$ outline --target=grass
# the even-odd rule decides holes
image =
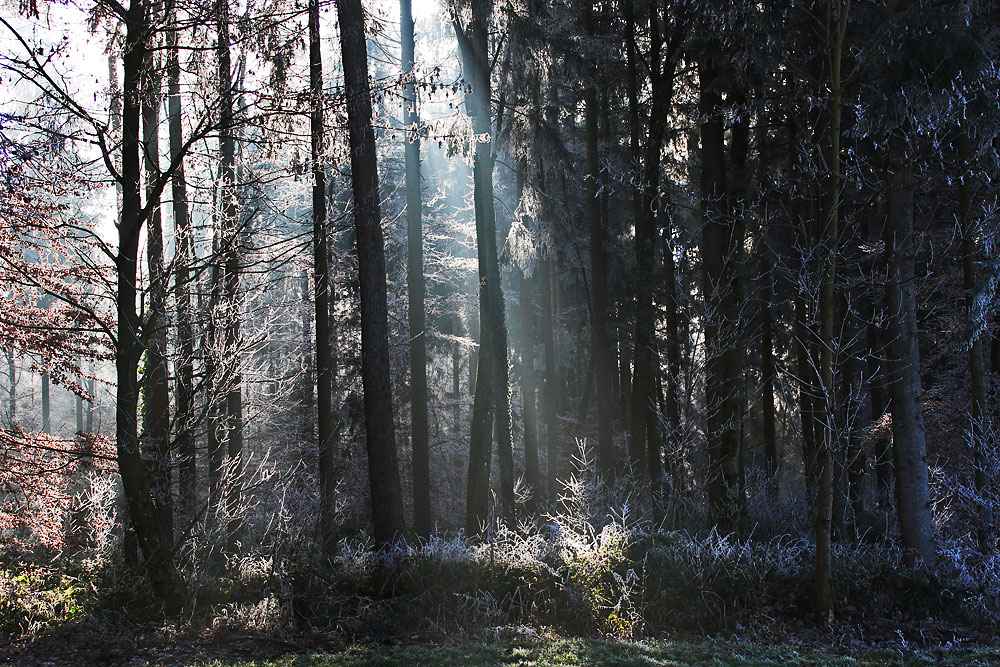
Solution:
[[[544,642],[483,644],[475,643],[436,646],[424,645],[391,648],[355,646],[340,653],[288,656],[271,661],[242,663],[211,662],[207,667],[355,667],[365,665],[384,667],[450,666],[487,667],[559,667],[581,665],[611,665],[627,667],[669,666],[786,665],[796,666],[817,665],[845,666],[992,665],[1000,663],[1000,648],[939,650],[908,653],[886,650],[870,650],[854,655],[841,654],[825,650],[803,649],[788,646],[768,647],[759,644],[716,641],[635,643],[613,641],[564,639]]]

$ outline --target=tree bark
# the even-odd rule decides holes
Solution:
[[[709,461],[709,510],[713,523],[724,533],[737,532],[741,504],[739,496],[739,461],[741,406],[739,394],[741,365],[734,339],[738,323],[729,319],[734,315],[738,316],[739,305],[736,301],[735,264],[742,240],[741,229],[730,221],[726,212],[725,150],[722,102],[717,86],[718,69],[710,53],[698,63],[700,83],[699,107],[703,120],[701,127],[701,152],[702,276],[707,315],[705,319],[707,433]]]
[[[140,127],[140,80],[147,48],[144,42],[149,24],[146,4],[141,0],[134,0],[128,10],[125,39],[122,117],[122,204],[119,222],[118,255],[116,259],[117,295],[116,301],[117,319],[116,364],[117,375],[116,404],[116,447],[118,464],[130,517],[154,592],[172,612],[180,609],[184,595],[183,584],[173,559],[172,538],[167,526],[160,522],[157,501],[139,446],[138,425],[139,385],[137,375],[142,346],[138,336],[137,287],[139,231],[146,220],[141,198]]]
[[[554,322],[551,259],[543,256],[539,264],[540,305],[541,309],[541,334],[544,352],[545,375],[544,420],[546,427],[545,436],[548,476],[547,495],[550,506],[554,506],[559,492],[559,426],[558,422],[559,382],[556,360],[554,336]]]
[[[174,295],[176,307],[178,347],[178,357],[175,363],[176,373],[176,427],[175,446],[179,460],[179,476],[178,495],[182,515],[186,518],[193,517],[197,487],[197,458],[195,440],[192,431],[194,420],[193,409],[194,387],[194,337],[189,270],[192,253],[192,234],[182,153],[183,140],[180,84],[180,67],[177,30],[167,30],[168,124],[170,159],[177,166],[171,178],[171,188],[175,243],[174,274]],[[167,3],[167,23],[172,26],[178,25],[173,2]]]
[[[146,207],[151,209],[147,224],[146,242],[147,270],[149,278],[148,309],[142,335],[147,350],[141,381],[144,390],[143,413],[143,447],[148,450],[152,468],[154,489],[160,520],[172,536],[174,530],[168,372],[167,365],[167,319],[166,308],[167,279],[163,264],[163,248],[162,213],[154,183],[160,175],[159,125],[159,110],[161,94],[161,78],[151,50],[147,50],[140,85],[142,89],[142,103],[143,158],[145,174]]]
[[[226,492],[226,504],[229,516],[227,531],[227,552],[238,553],[243,527],[241,512],[245,465],[243,446],[242,375],[239,351],[241,341],[239,305],[240,270],[238,216],[235,165],[234,99],[230,52],[229,7],[227,0],[216,0],[217,26],[218,33],[216,49],[218,62],[219,90],[219,131],[221,187],[220,203],[222,244],[220,249],[224,263],[223,280],[224,295],[223,306],[225,328],[222,360],[225,366],[223,375],[226,398],[225,415],[225,435],[226,453],[232,473]]]
[[[337,525],[336,520],[336,479],[334,467],[334,421],[332,391],[333,387],[333,356],[330,332],[330,281],[328,259],[326,220],[327,215],[324,150],[325,146],[324,115],[324,96],[320,33],[319,0],[308,0],[308,15],[311,108],[310,125],[313,188],[312,192],[314,271],[314,296],[316,348],[317,426],[320,499],[320,514],[319,518],[322,554],[331,558],[336,552]]]
[[[403,119],[407,141],[404,148],[407,231],[407,268],[408,314],[410,349],[410,380],[411,438],[413,477],[414,532],[424,538],[430,535],[432,527],[428,441],[428,406],[424,268],[423,262],[420,178],[420,143],[415,82],[414,25],[410,0],[400,0],[401,28],[401,67],[404,80]]]
[[[913,221],[914,209],[914,181],[906,139],[900,129],[892,131],[889,140],[889,168],[887,202],[887,217],[884,235],[888,266],[886,297],[888,313],[888,385],[891,402],[893,433],[893,454],[896,480],[895,491],[904,561],[907,566],[934,570],[936,557],[930,502],[919,357],[915,288]]]
[[[496,216],[492,178],[494,162],[492,142],[476,141],[473,170],[477,247],[480,282],[480,353],[470,450],[490,449],[491,428],[476,428],[486,423],[481,413],[491,405],[496,421],[500,484],[501,515],[512,525],[515,519],[509,376],[507,361],[507,333],[503,293],[501,289],[496,234]],[[472,94],[466,96],[467,108],[472,119],[474,133],[481,137],[492,136],[492,124],[488,21],[492,8],[491,0],[472,0],[472,19],[467,31],[456,22],[464,71],[472,83]],[[484,517],[471,515],[467,510],[466,527],[482,525]],[[472,459],[470,455],[469,492],[484,494],[488,492],[488,486],[472,489]],[[492,393],[492,401],[480,401],[479,394],[484,391]],[[492,389],[484,389],[486,377],[492,382]],[[480,412],[475,412],[478,403]]]
[[[368,78],[367,50],[364,28],[364,14],[360,0],[336,0],[341,30],[341,47],[347,97],[348,122],[361,298],[362,370],[368,463],[375,540],[378,545],[388,545],[403,535],[405,530],[401,486],[394,429],[388,337],[385,255],[378,190],[377,160],[372,122],[372,101]]]
[[[972,210],[973,173],[970,164],[968,131],[964,121],[959,129],[957,141],[959,167],[961,171],[959,181],[959,219],[962,235],[963,275],[970,340],[968,347],[968,360],[971,389],[970,439],[973,448],[974,484],[981,503],[977,536],[982,549],[992,549],[995,541],[994,520],[991,504],[987,499],[991,492],[991,481],[988,469],[986,428],[988,419],[986,373],[980,331],[982,324],[975,321],[975,301],[979,289],[976,264],[979,259],[978,229]]]

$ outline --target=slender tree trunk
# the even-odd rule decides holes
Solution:
[[[330,281],[328,259],[326,218],[327,214],[325,172],[324,96],[322,62],[320,43],[320,21],[319,0],[309,0],[308,11],[311,107],[310,125],[313,185],[312,198],[313,219],[314,287],[316,342],[317,425],[320,498],[320,515],[319,519],[322,553],[329,558],[335,554],[337,531],[335,506],[336,480],[334,466],[334,420],[332,394],[333,384],[333,357],[330,332]]]
[[[726,212],[725,150],[721,95],[717,87],[719,73],[711,55],[699,62],[700,93],[699,106],[703,119],[701,130],[702,160],[701,169],[702,253],[703,291],[709,316],[705,318],[707,428],[709,463],[708,495],[711,519],[723,534],[737,531],[741,503],[739,496],[739,460],[741,409],[739,372],[741,367],[734,348],[737,322],[728,320],[740,307],[735,298],[735,272],[736,256],[742,241],[741,231],[729,221]]]
[[[239,356],[241,337],[240,330],[239,297],[240,275],[238,217],[235,166],[234,98],[230,53],[229,8],[227,0],[216,0],[218,37],[216,45],[220,94],[219,104],[221,193],[220,197],[223,271],[225,333],[223,355],[226,401],[225,437],[226,451],[232,475],[226,490],[226,503],[229,515],[227,531],[227,551],[237,553],[243,529],[243,519],[240,515],[242,500],[245,463],[243,447],[242,372]]]
[[[493,164],[492,143],[477,142],[474,157],[474,199],[480,284],[480,340],[481,346],[470,450],[489,449],[490,427],[476,429],[486,422],[481,417],[484,403],[478,399],[488,377],[492,383],[492,400],[484,405],[492,405],[497,425],[501,514],[511,525],[515,518],[510,406],[510,391],[507,358],[507,332],[503,294],[500,281],[496,234],[496,217],[493,188]],[[492,135],[492,122],[488,23],[492,8],[491,0],[472,0],[472,19],[467,32],[456,24],[466,77],[472,80],[472,94],[465,97],[476,135]],[[466,515],[466,527],[482,524],[482,517]],[[482,487],[473,491],[480,494],[487,493],[489,487]],[[470,491],[472,491],[472,459],[470,455]],[[481,405],[477,420],[476,403]],[[489,369],[489,376],[483,374],[484,369]]]
[[[385,255],[378,190],[377,160],[372,122],[372,99],[369,84],[363,9],[360,0],[336,0],[341,30],[341,47],[347,97],[348,122],[361,298],[362,370],[368,462],[375,540],[380,545],[388,545],[405,533],[402,495],[395,438],[389,358]]]
[[[842,100],[841,62],[851,0],[827,0],[827,34],[832,36],[833,41],[827,43],[827,56],[830,64],[829,139],[829,171],[826,181],[825,205],[822,209],[821,230],[822,253],[821,258],[822,280],[819,304],[820,334],[820,382],[823,401],[822,436],[818,442],[817,471],[818,478],[816,532],[816,595],[818,613],[823,620],[832,619],[833,605],[831,585],[831,528],[832,524],[834,455],[837,445],[837,412],[834,370],[836,302],[835,289],[840,238],[839,217],[841,178],[840,159]]]
[[[146,249],[149,283],[149,305],[143,330],[146,352],[142,381],[145,391],[145,399],[142,406],[144,446],[148,449],[154,480],[154,492],[160,518],[169,534],[173,535],[172,466],[167,358],[167,330],[168,320],[166,310],[167,279],[163,264],[163,239],[161,206],[156,201],[147,220]],[[143,158],[145,173],[146,206],[150,207],[156,196],[155,183],[160,173],[159,127],[160,121],[161,82],[158,65],[154,60],[152,51],[147,51],[141,80],[142,94]]]
[[[222,348],[222,339],[221,330],[223,326],[221,309],[222,299],[222,270],[218,262],[219,240],[219,232],[217,227],[213,230],[212,257],[214,258],[210,273],[209,319],[205,334],[205,372],[208,379],[208,390],[206,394],[208,465],[209,497],[209,508],[213,514],[217,514],[222,498],[222,478],[224,463],[224,364],[221,358]]]
[[[539,471],[535,380],[534,355],[535,336],[534,331],[534,312],[532,296],[532,281],[521,268],[518,275],[519,295],[519,309],[521,333],[521,382],[523,409],[525,464],[525,481],[529,490],[529,509],[533,512],[537,507],[539,488]],[[522,163],[518,172],[518,186],[519,194],[523,189],[524,170],[527,166]]]
[[[178,349],[178,357],[176,363],[176,449],[179,459],[179,478],[178,495],[183,516],[187,518],[193,516],[197,485],[197,463],[195,441],[192,432],[194,422],[193,407],[194,383],[194,332],[192,322],[192,308],[189,281],[189,266],[192,258],[190,217],[183,160],[180,156],[183,144],[178,35],[176,30],[167,30],[167,54],[169,145],[171,162],[178,164],[172,176],[171,187],[175,242],[174,275],[174,295],[176,306]],[[167,20],[170,26],[178,25],[173,0],[168,3]]]
[[[41,378],[41,401],[42,419],[41,432],[47,435],[51,435],[52,431],[51,427],[50,410],[50,377],[48,373],[43,371]]]
[[[552,259],[543,256],[539,264],[539,275],[541,318],[541,334],[544,352],[545,375],[544,420],[546,427],[545,435],[548,477],[547,496],[551,507],[555,503],[559,492],[559,427],[558,423],[559,383],[554,340],[554,309],[552,293]]]
[[[920,562],[925,569],[934,570],[936,558],[930,502],[921,383],[920,379],[915,287],[913,222],[914,208],[914,181],[905,135],[898,129],[891,133],[889,140],[889,177],[887,199],[887,218],[884,236],[888,265],[886,296],[888,315],[889,388],[893,429],[893,455],[895,466],[895,494],[905,563],[912,568]]]
[[[593,85],[587,84],[584,90],[586,149],[586,208],[589,231],[591,272],[591,307],[592,311],[591,342],[592,357],[594,361],[597,391],[598,442],[597,465],[601,475],[608,479],[613,476],[615,463],[612,424],[610,345],[607,332],[607,268],[606,231],[601,224],[599,191],[600,179],[597,94]],[[592,34],[589,4],[584,17],[585,34]]]
[[[666,435],[665,439],[667,460],[667,468],[671,475],[669,483],[675,494],[679,492],[681,484],[682,465],[680,444],[682,440],[681,425],[680,396],[681,356],[677,286],[677,270],[672,238],[672,225],[668,223],[664,228],[664,280],[666,287],[665,301],[666,321],[666,348],[667,370],[665,393]]]
[[[14,429],[17,424],[17,412],[16,371],[13,347],[6,349],[5,354],[7,362],[9,383],[8,386],[8,424],[9,428]]]
[[[958,135],[958,162],[961,171],[959,181],[959,218],[962,236],[963,270],[963,282],[966,295],[966,309],[970,332],[968,359],[972,397],[970,435],[974,459],[974,482],[977,493],[981,499],[979,523],[977,534],[981,547],[992,549],[994,538],[994,519],[991,506],[987,499],[992,491],[986,452],[987,442],[986,427],[988,418],[986,376],[981,337],[979,333],[980,324],[976,321],[975,300],[979,290],[976,267],[979,256],[977,224],[972,212],[973,173],[970,166],[968,129],[963,122]]]
[[[135,0],[130,6],[126,23],[122,117],[122,205],[119,223],[118,254],[115,264],[117,277],[116,404],[116,446],[118,463],[130,517],[154,592],[172,612],[179,609],[185,593],[172,556],[172,536],[159,518],[156,497],[140,451],[138,432],[138,410],[139,388],[137,375],[142,346],[138,338],[137,288],[139,232],[144,221],[140,185],[140,78],[145,59],[146,46],[144,40],[148,27],[147,7],[142,0]]]
[[[432,527],[428,441],[428,407],[426,333],[424,298],[425,294],[422,236],[420,176],[420,143],[415,82],[414,29],[410,0],[400,0],[401,30],[401,68],[405,79],[403,121],[406,128],[407,142],[404,148],[406,189],[408,318],[410,342],[410,398],[412,427],[411,438],[413,473],[414,529],[417,535],[425,537],[430,535]]]

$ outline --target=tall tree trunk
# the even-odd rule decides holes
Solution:
[[[218,225],[213,229],[212,250],[213,263],[209,274],[209,320],[205,332],[203,348],[207,350],[205,357],[205,372],[208,379],[206,397],[209,500],[209,508],[213,515],[217,515],[222,499],[222,480],[225,456],[224,449],[224,364],[221,357],[222,349],[222,331],[223,326],[221,309],[222,299],[222,269],[219,265],[218,254],[220,245]]]
[[[313,185],[312,198],[313,220],[314,284],[316,347],[317,425],[320,498],[320,512],[319,523],[322,553],[329,558],[335,554],[337,530],[335,506],[336,480],[334,466],[334,420],[332,395],[333,385],[333,356],[330,332],[330,281],[328,259],[326,220],[327,214],[325,172],[324,94],[321,49],[319,0],[309,0],[308,12],[311,109],[310,124]]]
[[[235,164],[234,98],[230,52],[229,7],[227,0],[216,0],[217,25],[218,31],[216,50],[217,54],[220,98],[219,102],[221,194],[220,198],[223,270],[225,336],[223,357],[226,399],[225,442],[232,477],[226,490],[226,503],[229,515],[227,531],[227,551],[237,553],[243,529],[243,519],[240,515],[242,500],[245,464],[243,446],[242,376],[239,351],[241,341],[239,303],[240,270],[239,257],[239,238]]]
[[[192,322],[192,308],[189,281],[189,268],[192,257],[192,235],[184,168],[182,156],[183,140],[180,86],[180,66],[178,44],[178,30],[166,31],[167,53],[169,144],[171,162],[177,165],[171,180],[171,187],[175,242],[174,275],[174,295],[176,306],[178,349],[178,357],[176,363],[176,449],[179,459],[179,476],[178,495],[183,516],[187,518],[193,516],[197,485],[197,463],[195,441],[192,431],[194,423],[193,407],[194,383],[194,332]],[[173,0],[167,4],[167,22],[175,27],[178,23]]]
[[[405,530],[402,495],[394,428],[388,338],[385,255],[378,190],[377,160],[372,119],[372,99],[369,84],[363,9],[360,0],[336,0],[341,30],[341,47],[347,97],[348,122],[361,298],[362,372],[369,476],[375,540],[378,545],[387,545],[402,536]]]
[[[936,558],[930,502],[917,331],[914,260],[915,250],[913,226],[914,204],[914,180],[910,158],[907,154],[907,141],[902,131],[898,129],[892,132],[889,139],[889,168],[887,202],[887,217],[884,236],[888,265],[886,296],[888,315],[888,386],[891,402],[893,433],[893,454],[896,480],[895,491],[904,561],[910,567],[915,567],[921,561],[924,568],[933,570]]]
[[[424,271],[423,262],[420,178],[420,143],[415,82],[414,27],[410,0],[400,0],[401,65],[404,81],[403,120],[407,137],[404,156],[406,189],[408,318],[410,347],[410,373],[411,439],[413,471],[414,532],[424,538],[430,535],[432,527],[428,441],[428,406]]]
[[[835,289],[840,238],[839,217],[841,180],[840,165],[842,98],[841,62],[851,0],[828,0],[826,11],[827,34],[833,38],[826,45],[829,65],[830,98],[829,103],[829,172],[826,179],[825,205],[822,209],[821,230],[822,253],[821,258],[822,280],[819,303],[820,335],[820,381],[823,411],[822,436],[818,443],[817,469],[816,566],[816,598],[818,615],[825,620],[833,617],[833,603],[831,585],[831,534],[833,503],[833,455],[837,447],[837,412],[834,370],[836,302]]]
[[[539,470],[536,401],[536,388],[534,352],[535,341],[534,326],[534,311],[532,295],[532,281],[522,268],[518,275],[519,299],[519,314],[521,333],[521,388],[523,408],[525,467],[525,482],[528,488],[529,497],[528,506],[532,512],[537,508],[539,492]],[[523,192],[526,164],[522,161],[519,165],[517,180],[519,195]]]
[[[496,420],[500,482],[501,515],[510,523],[514,522],[513,463],[511,433],[510,396],[504,299],[500,282],[496,232],[496,217],[492,179],[494,159],[491,142],[477,142],[474,157],[474,200],[480,285],[480,354],[470,451],[489,450],[491,430],[481,412],[491,406]],[[492,135],[492,121],[488,23],[492,8],[491,0],[472,0],[472,19],[467,31],[456,24],[466,77],[472,80],[472,94],[465,97],[475,134],[482,136]],[[484,516],[472,516],[467,509],[466,528],[483,524]],[[472,459],[470,455],[470,491],[480,494],[488,493],[488,486],[472,489]],[[492,401],[480,401],[479,396],[484,390],[492,393]],[[484,387],[487,377],[494,387],[487,391]]]
[[[665,295],[667,380],[665,390],[666,436],[665,441],[667,460],[667,468],[670,473],[669,485],[675,495],[679,493],[681,485],[682,465],[680,445],[682,441],[680,401],[681,349],[680,343],[678,297],[677,290],[677,270],[672,238],[672,226],[669,222],[664,228],[663,238]]]
[[[725,150],[722,99],[717,87],[719,72],[711,54],[699,63],[702,157],[701,167],[702,259],[703,292],[708,315],[705,320],[707,429],[709,464],[708,496],[711,519],[722,533],[737,532],[741,504],[739,496],[739,462],[741,403],[739,392],[741,363],[734,339],[739,324],[729,318],[738,315],[739,305],[736,301],[735,284],[736,260],[742,240],[741,227],[731,223],[726,212]]]
[[[149,24],[146,4],[141,0],[134,0],[129,9],[126,23],[122,117],[122,205],[119,223],[118,254],[115,264],[117,281],[116,400],[116,444],[118,464],[130,517],[154,592],[173,611],[179,610],[184,594],[183,585],[173,559],[171,532],[160,520],[153,484],[140,451],[138,431],[138,368],[142,346],[138,338],[139,318],[136,310],[139,236],[144,219],[140,185],[141,175],[140,150],[140,79],[147,47],[144,42]]]
[[[963,282],[966,295],[966,310],[970,335],[968,358],[972,399],[970,429],[970,438],[973,449],[974,477],[975,488],[980,498],[987,499],[991,491],[991,482],[988,469],[986,425],[988,421],[986,375],[981,337],[979,331],[982,325],[976,321],[975,302],[979,289],[976,267],[979,256],[977,223],[972,213],[973,172],[970,165],[968,129],[963,121],[958,133],[959,192],[959,221],[961,226],[963,262]],[[984,549],[991,548],[994,541],[994,519],[990,502],[984,499],[980,505],[979,525],[977,535],[980,544]]]
[[[533,303],[531,291],[532,281],[521,271],[519,275],[520,318],[521,322],[521,383],[523,407],[525,464],[525,481],[530,493],[529,508],[533,511],[537,506],[539,490],[539,469],[538,448],[534,358],[534,344]]]
[[[550,506],[554,506],[559,492],[559,432],[558,415],[559,395],[560,391],[554,339],[554,310],[552,280],[552,260],[548,257],[543,257],[539,264],[539,276],[541,319],[541,332],[544,354],[545,373],[544,420],[546,428],[545,435],[548,477],[547,495]]]
[[[597,399],[598,434],[597,466],[601,475],[610,480],[614,473],[615,460],[613,443],[611,389],[611,351],[607,329],[607,267],[606,230],[602,227],[599,195],[600,177],[598,134],[598,102],[594,83],[586,83],[584,89],[584,101],[586,152],[586,212],[589,230],[591,274],[591,352],[594,361]],[[592,6],[586,2],[583,17],[584,35],[593,36]]]
[[[168,320],[166,310],[167,279],[163,264],[162,213],[154,185],[160,174],[159,126],[160,122],[161,81],[158,65],[151,50],[145,54],[144,70],[141,78],[142,98],[143,159],[145,174],[146,207],[152,209],[147,222],[146,242],[147,268],[149,279],[149,305],[143,330],[146,352],[142,381],[145,391],[142,407],[144,447],[148,449],[154,481],[154,491],[160,518],[169,534],[173,535],[172,466],[167,358],[167,330]]]

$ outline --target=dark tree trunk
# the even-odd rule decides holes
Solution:
[[[888,321],[888,385],[891,402],[895,472],[895,493],[905,564],[914,568],[921,560],[923,568],[934,569],[936,557],[930,502],[917,331],[914,262],[915,247],[913,227],[914,203],[914,179],[906,139],[901,130],[894,130],[889,137],[889,168],[887,202],[887,217],[884,235],[888,266],[886,297]]]
[[[348,123],[361,297],[362,371],[368,463],[375,541],[380,545],[388,545],[403,535],[405,530],[401,486],[394,429],[388,339],[385,255],[379,202],[377,160],[372,122],[372,101],[368,78],[367,50],[364,28],[364,14],[360,0],[336,0],[341,30],[341,48],[347,98]]]
[[[825,201],[821,211],[820,228],[822,281],[818,308],[820,323],[820,366],[819,370],[822,406],[822,437],[818,440],[817,465],[816,568],[816,596],[818,614],[824,621],[833,616],[833,604],[831,582],[832,559],[831,542],[833,499],[834,454],[838,447],[837,408],[834,364],[836,304],[835,289],[840,238],[840,221],[839,217],[841,178],[840,170],[842,98],[841,62],[848,17],[849,1],[846,5],[840,0],[828,0],[826,19],[827,34],[833,36],[833,41],[827,45],[827,55],[832,68],[829,73],[830,95],[828,111],[829,115],[829,153],[827,158],[829,169],[825,182]],[[836,12],[831,8],[835,1],[837,6]]]
[[[160,174],[159,128],[160,120],[161,83],[158,64],[154,60],[152,51],[147,51],[140,83],[142,90],[141,115],[142,119],[146,206],[151,211],[147,220],[146,247],[149,282],[149,304],[143,329],[146,357],[141,382],[145,391],[143,405],[143,445],[151,462],[155,496],[160,521],[165,524],[164,530],[173,536],[174,524],[172,493],[172,473],[167,355],[167,330],[168,320],[166,310],[167,279],[163,264],[163,239],[161,210],[155,184]]]
[[[320,497],[320,513],[319,522],[322,553],[329,558],[335,554],[337,531],[335,506],[336,480],[334,465],[333,360],[330,330],[330,274],[328,258],[326,220],[327,214],[325,172],[324,94],[320,34],[319,0],[308,0],[308,11],[311,108],[310,126],[313,185],[312,196],[313,221],[314,297],[316,344],[317,427]]]
[[[974,483],[978,496],[982,498],[977,536],[981,547],[992,549],[994,540],[994,519],[990,503],[987,499],[991,492],[991,481],[988,468],[987,446],[987,422],[988,418],[986,375],[980,330],[981,324],[975,321],[975,302],[979,289],[976,267],[979,256],[977,224],[971,210],[972,206],[973,175],[969,162],[969,135],[964,123],[958,133],[958,161],[961,172],[959,182],[959,218],[962,236],[963,270],[963,282],[966,295],[966,310],[970,334],[968,358],[972,399],[971,411],[970,436],[973,449]]]
[[[719,73],[711,55],[707,55],[699,64],[700,91],[699,106],[703,120],[701,127],[701,162],[702,262],[703,292],[709,314],[705,321],[707,433],[709,462],[708,494],[710,515],[714,524],[724,533],[737,532],[741,505],[739,495],[739,457],[741,412],[740,385],[741,355],[735,343],[739,305],[736,301],[736,262],[742,240],[742,227],[732,223],[726,211],[725,152],[722,100],[717,86]]]
[[[597,464],[600,474],[609,480],[613,476],[615,463],[613,440],[611,405],[611,352],[607,329],[607,267],[606,230],[602,227],[599,196],[600,178],[598,135],[598,106],[596,90],[592,84],[587,84],[584,90],[586,149],[586,208],[589,231],[591,271],[591,353],[594,362],[597,392],[598,441]],[[591,20],[589,8],[585,13],[584,25],[588,27]],[[585,28],[587,34],[593,32]]]
[[[558,417],[559,395],[559,382],[554,339],[554,313],[552,281],[552,259],[543,256],[539,264],[539,276],[541,319],[541,334],[544,352],[545,373],[544,420],[546,428],[545,435],[548,477],[547,495],[550,505],[554,505],[559,493],[559,428]]]
[[[491,422],[484,419],[484,410],[492,409],[496,420],[499,466],[501,515],[512,525],[515,518],[509,375],[507,361],[507,334],[504,301],[500,280],[496,233],[496,216],[493,188],[493,164],[492,143],[476,142],[473,170],[477,247],[480,282],[480,357],[470,447],[471,452],[490,449]],[[472,0],[472,21],[466,30],[456,24],[464,71],[472,83],[472,94],[466,96],[467,107],[476,135],[492,135],[492,122],[488,24],[492,6],[490,0]],[[482,526],[485,516],[475,516],[474,507],[483,507],[485,503],[468,498],[466,527]],[[470,454],[469,492],[480,494],[488,494],[488,485],[472,488],[473,458]],[[480,400],[480,393],[488,391],[492,396],[490,401]],[[492,389],[486,389],[487,380],[493,384]]]
[[[241,341],[239,304],[240,271],[238,218],[235,165],[234,99],[230,52],[229,7],[227,0],[216,0],[217,26],[218,33],[216,49],[218,62],[219,89],[219,126],[221,189],[220,202],[222,243],[220,249],[224,263],[223,280],[224,295],[223,308],[225,328],[222,361],[225,367],[223,374],[226,399],[225,414],[225,437],[226,451],[232,476],[226,490],[226,502],[229,518],[227,529],[227,551],[234,554],[238,551],[243,528],[241,512],[245,463],[243,448],[242,371],[239,358]]]
[[[176,307],[178,347],[178,357],[175,363],[176,373],[176,449],[179,460],[179,476],[178,495],[182,515],[188,519],[194,514],[197,485],[197,464],[195,441],[192,432],[194,422],[193,407],[194,383],[194,337],[189,271],[192,253],[191,247],[192,235],[185,175],[182,156],[183,144],[178,37],[176,30],[167,30],[167,48],[168,111],[170,160],[177,165],[171,179],[171,187],[175,242],[174,275],[174,295]],[[172,26],[177,24],[173,1],[168,3],[167,21]]]
[[[146,4],[141,0],[135,0],[130,6],[126,23],[122,117],[122,206],[119,222],[118,255],[115,262],[117,282],[116,399],[116,440],[117,458],[130,518],[154,592],[172,612],[179,609],[184,596],[184,588],[172,556],[172,536],[160,519],[153,486],[140,451],[138,432],[138,410],[139,388],[137,375],[142,346],[138,336],[137,289],[138,249],[140,230],[145,220],[141,197],[140,128],[140,78],[147,48],[144,41],[149,25]]]
[[[410,0],[400,0],[401,28],[401,67],[405,81],[403,121],[407,138],[404,150],[408,257],[407,262],[408,314],[410,349],[410,398],[412,427],[411,438],[413,473],[414,532],[421,537],[429,537],[432,527],[432,519],[430,499],[430,475],[428,445],[428,407],[426,333],[424,298],[425,294],[422,236],[420,176],[420,144],[415,86],[414,29]]]

